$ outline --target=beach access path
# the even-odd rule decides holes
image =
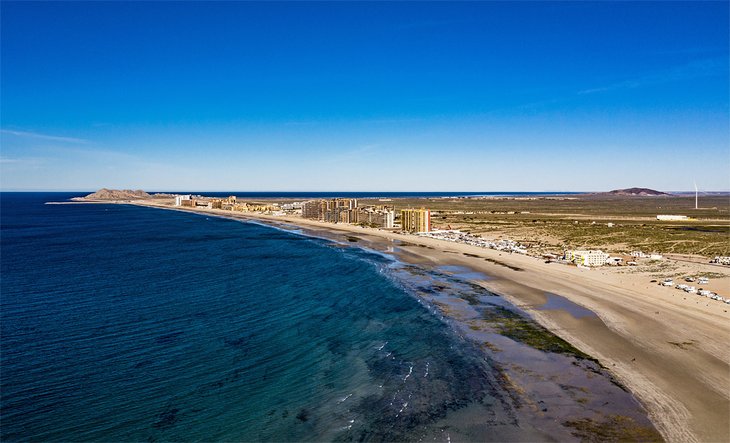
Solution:
[[[344,236],[356,236],[370,242],[399,243],[398,249],[404,251],[399,258],[425,265],[454,265],[465,266],[489,276],[489,280],[478,282],[485,288],[501,295],[528,312],[541,324],[582,351],[596,358],[616,376],[644,405],[656,427],[669,442],[730,442],[730,312],[730,305],[726,305],[652,283],[649,273],[619,274],[613,269],[583,269],[544,261],[531,257],[462,244],[346,224],[333,224],[300,218],[203,209],[187,211],[255,221],[292,225]],[[594,312],[598,317],[577,317],[562,309],[537,309],[545,304],[549,293],[559,295]],[[181,210],[158,202],[140,201],[133,204]]]

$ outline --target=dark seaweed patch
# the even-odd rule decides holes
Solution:
[[[302,408],[298,413],[296,416],[297,420],[301,421],[299,422],[304,422],[308,421],[309,417],[309,413],[310,414],[308,410],[304,408]]]
[[[496,306],[484,310],[482,314],[483,319],[497,330],[500,334],[539,350],[549,352],[573,356],[580,359],[595,360],[556,335],[529,319],[524,317],[517,313],[503,307]]]
[[[484,260],[494,264],[509,268],[510,269],[516,271],[523,271],[525,270],[521,268],[516,266],[510,265],[500,261],[494,259],[488,258],[484,258]]]
[[[694,345],[694,341],[676,342],[669,341],[668,343],[680,349],[685,350],[690,346]]]
[[[469,305],[479,305],[480,303],[478,296],[475,295],[470,293],[462,293],[461,295],[460,293],[460,298],[467,301]]]
[[[632,418],[618,415],[613,415],[608,417],[606,421],[600,422],[587,418],[565,421],[563,425],[572,429],[571,433],[583,442],[612,442],[616,441],[627,442],[659,442],[663,441],[661,435],[654,429],[650,427],[637,424]]]

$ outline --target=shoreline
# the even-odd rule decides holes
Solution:
[[[151,202],[135,201],[121,203],[266,223],[282,224],[342,237],[341,241],[348,242],[348,235],[401,243],[398,248],[403,258],[435,266],[451,265],[464,267],[489,275],[489,279],[479,283],[487,290],[499,294],[519,308],[525,311],[541,325],[587,354],[598,359],[645,406],[651,420],[667,441],[727,441],[730,437],[730,357],[726,346],[730,333],[730,315],[715,306],[700,306],[693,297],[688,302],[684,295],[648,283],[648,276],[627,275],[548,264],[534,258],[466,245],[348,225],[326,223],[298,218],[235,213],[219,210],[189,210]],[[576,316],[564,309],[544,309],[549,294],[555,294],[596,313],[595,319]]]

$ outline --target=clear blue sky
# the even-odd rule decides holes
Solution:
[[[3,190],[90,190],[105,186],[153,190],[318,191],[596,191],[633,186],[670,190],[690,190],[694,179],[703,190],[730,190],[729,2],[605,2],[339,3],[1,2],[0,181]]]

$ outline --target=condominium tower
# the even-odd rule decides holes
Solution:
[[[422,208],[420,209],[407,209],[401,210],[401,226],[403,231],[414,232],[428,232],[431,230],[430,211]]]

